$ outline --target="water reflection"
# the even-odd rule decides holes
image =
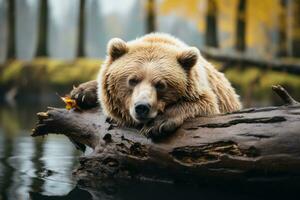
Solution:
[[[73,158],[74,151],[74,147],[69,145],[65,145],[65,141],[62,142],[61,138],[48,138],[46,142],[44,143],[43,148],[43,155],[41,160],[45,166],[44,169],[51,169],[50,176],[47,176],[47,174],[44,174],[46,180],[43,186],[43,190],[46,195],[46,193],[53,194],[66,194],[74,187],[72,182],[74,181],[70,180],[72,168],[74,167],[74,156]],[[56,184],[56,180],[59,180],[60,184]]]
[[[36,120],[35,113],[41,110],[45,110],[44,106],[33,103],[20,105],[15,108],[11,108],[7,106],[0,106],[0,199],[30,199],[29,192],[38,193],[42,195],[67,195],[75,186],[75,182],[72,178],[71,173],[75,166],[78,153],[66,137],[60,136],[51,136],[44,138],[30,138],[31,129],[34,125]]]
[[[77,187],[76,187],[67,194],[62,196],[58,195],[54,195],[50,196],[41,194],[40,193],[30,192],[30,198],[33,200],[91,200],[93,199],[92,195],[88,192],[84,190],[80,189]]]
[[[221,199],[226,200],[241,200],[239,199],[248,200],[259,199],[263,200],[270,199],[285,199],[283,198],[294,199],[298,196],[296,190],[290,191],[286,189],[274,190],[263,185],[252,188],[244,187],[237,184],[225,186],[220,186],[217,184],[213,186],[208,186],[178,185],[161,183],[125,181],[123,182],[100,183],[96,188],[77,186],[67,194],[62,196],[58,195],[53,195],[49,196],[38,193],[30,193],[30,197],[35,200],[55,199],[56,200],[83,200],[81,199],[90,200],[130,200],[134,199],[151,200],[155,199],[160,200],[173,199],[171,200],[190,199],[205,199],[217,200]]]

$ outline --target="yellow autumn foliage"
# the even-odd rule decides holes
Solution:
[[[279,48],[287,48],[287,44],[284,45],[280,44],[279,33],[281,31],[285,31],[288,39],[287,43],[293,42],[291,38],[300,38],[300,19],[297,19],[297,13],[299,13],[300,7],[296,1],[289,1],[287,6],[283,6],[281,0],[246,0],[246,7],[245,16],[241,16],[246,20],[245,35],[245,42],[247,47],[248,53],[253,55],[267,58],[275,56],[279,50]],[[188,20],[196,21],[198,30],[203,34],[205,33],[206,21],[206,17],[209,12],[213,12],[217,18],[217,24],[219,47],[223,49],[235,49],[237,21],[239,17],[238,8],[240,0],[160,0],[158,4],[158,14],[164,16],[174,14]],[[210,11],[212,3],[216,5],[216,10]],[[289,8],[290,10],[288,15],[287,9]]]

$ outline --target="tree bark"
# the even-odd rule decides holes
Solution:
[[[287,55],[287,49],[288,45],[287,40],[287,32],[288,28],[287,17],[288,13],[287,8],[288,0],[281,0],[280,2],[281,10],[279,14],[278,25],[278,43],[277,56],[282,57],[288,56]]]
[[[48,35],[48,0],[40,0],[39,3],[39,18],[38,33],[37,46],[36,53],[36,57],[39,57],[48,56],[48,47],[47,43]]]
[[[213,47],[218,47],[218,39],[217,20],[218,10],[217,5],[215,0],[213,0],[206,2],[208,3],[206,19],[206,23],[205,38],[205,42],[206,46]]]
[[[241,51],[241,52],[245,51],[246,44],[245,39],[246,41],[246,11],[247,1],[245,0],[239,0],[237,11],[237,18],[236,35],[236,46],[235,46],[237,51]]]
[[[289,28],[288,26],[289,32],[289,39],[290,43],[289,46],[289,50],[290,56],[295,57],[300,57],[300,19],[299,15],[300,11],[300,1],[289,1],[287,6],[289,14]]]
[[[151,33],[156,31],[156,0],[147,0],[146,5],[146,31],[147,33]]]
[[[282,98],[286,105],[279,107],[252,108],[232,113],[222,115],[196,118],[188,121],[170,137],[157,141],[153,141],[139,134],[137,130],[117,126],[109,122],[99,109],[84,111],[79,111],[51,108],[47,112],[37,113],[39,121],[31,136],[43,136],[49,133],[64,134],[78,143],[86,145],[94,149],[91,154],[79,158],[80,164],[73,174],[81,180],[90,180],[112,178],[147,179],[174,182],[179,181],[200,183],[198,182],[232,181],[240,183],[246,183],[256,181],[282,182],[293,180],[300,180],[300,104],[291,98],[281,86],[273,86],[274,91]]]
[[[15,59],[16,57],[16,35],[15,28],[16,14],[15,9],[16,11],[15,4],[15,0],[7,0],[8,9],[7,13],[8,13],[8,37],[7,41],[8,41],[7,47],[8,45],[7,54],[7,59]]]
[[[77,50],[77,57],[84,57],[85,55],[84,43],[85,33],[85,5],[86,1],[84,0],[80,0],[79,11],[79,19],[78,34],[78,38],[77,43],[78,41]]]

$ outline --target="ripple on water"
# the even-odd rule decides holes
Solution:
[[[10,199],[28,199],[30,191],[38,192],[44,195],[64,195],[71,191],[76,185],[71,174],[75,164],[77,155],[76,150],[68,140],[67,138],[60,136],[50,136],[43,139],[43,140],[29,137],[29,131],[21,131],[21,133],[11,139],[9,143],[5,142],[5,135],[0,133],[0,192],[6,194],[4,195]]]

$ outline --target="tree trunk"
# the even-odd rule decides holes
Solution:
[[[84,47],[85,29],[85,0],[80,0],[80,4],[79,9],[80,9],[79,14],[79,19],[78,34],[78,38],[77,57],[84,57],[85,55]]]
[[[39,18],[38,35],[38,39],[37,44],[36,55],[37,57],[48,56],[47,42],[48,36],[48,0],[40,0],[39,3],[40,8],[39,9]]]
[[[156,13],[155,9],[156,7],[155,0],[147,0],[146,5],[146,14],[147,12],[146,21],[146,33],[151,33],[156,31]]]
[[[246,0],[239,0],[237,16],[237,20],[236,37],[236,50],[239,51],[245,51],[245,43],[246,33],[246,7],[247,3]]]
[[[287,20],[287,16],[288,14],[287,9],[287,5],[288,1],[286,0],[282,0],[280,1],[281,9],[278,21],[279,21],[278,28],[278,45],[277,56],[282,57],[287,56],[287,44],[288,46],[287,39],[287,27],[288,29]]]
[[[212,0],[208,1],[206,21],[206,29],[205,38],[206,46],[214,47],[218,47],[218,36],[217,21],[218,9],[215,0]]]
[[[7,0],[8,10],[8,40],[7,59],[15,59],[16,57],[16,40],[15,23],[16,18],[15,5],[15,0]]]
[[[110,178],[120,178],[162,180],[172,182],[176,181],[191,182],[221,182],[232,181],[240,183],[246,183],[256,181],[282,182],[293,180],[300,180],[300,104],[291,98],[283,88],[277,86],[273,88],[287,105],[279,107],[252,108],[228,114],[208,117],[201,117],[188,121],[170,137],[155,142],[140,135],[136,129],[118,127],[108,122],[103,114],[97,109],[82,112],[76,111],[68,111],[64,109],[51,108],[46,112],[38,113],[39,121],[31,136],[42,136],[49,133],[64,134],[77,143],[86,145],[94,149],[91,154],[79,158],[80,165],[73,174],[81,180],[90,180]]]
[[[288,24],[289,24],[288,28],[289,36],[288,35],[289,45],[288,49],[289,53],[289,56],[296,57],[300,57],[300,1],[294,1],[290,0],[287,4],[288,14]]]

